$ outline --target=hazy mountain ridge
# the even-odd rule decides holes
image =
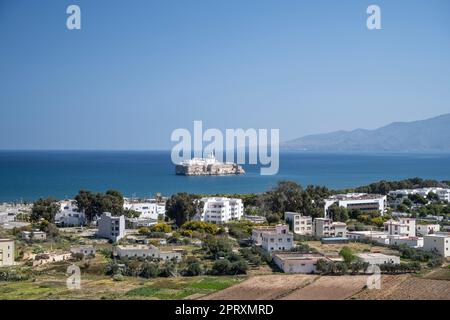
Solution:
[[[320,151],[337,151],[392,152],[450,152],[450,113],[428,119],[410,122],[394,122],[374,130],[358,129],[347,131],[342,130],[329,133],[310,135],[306,136],[286,142],[281,145],[282,149],[289,150]]]

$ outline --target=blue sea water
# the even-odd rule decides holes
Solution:
[[[111,188],[120,190],[127,196],[149,197],[158,192],[167,195],[182,191],[196,193],[239,193],[262,192],[276,185],[279,180],[293,180],[304,186],[311,184],[324,185],[330,188],[342,188],[359,186],[380,180],[396,180],[413,177],[417,177],[441,180],[450,180],[450,155],[430,154],[350,154],[284,153],[280,154],[280,169],[278,174],[273,176],[260,176],[258,166],[243,166],[247,173],[241,176],[220,176],[194,177],[176,176],[169,151],[0,151],[0,201],[30,201],[40,197],[54,196],[58,198],[73,197],[81,188],[96,191],[104,191]]]

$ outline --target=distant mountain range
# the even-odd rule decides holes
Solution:
[[[374,130],[360,129],[349,131],[338,131],[329,133],[310,135],[295,139],[281,144],[281,149],[285,150],[300,151],[318,151],[322,152],[327,151],[334,152],[338,151],[347,152],[354,152],[352,151],[364,152],[450,152],[450,113],[428,119],[410,122],[395,122]]]

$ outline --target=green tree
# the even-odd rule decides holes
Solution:
[[[196,198],[192,195],[183,192],[171,196],[168,200],[166,204],[166,213],[169,218],[174,220],[177,226],[180,227],[187,221],[191,220],[197,212],[197,210],[201,204],[197,203]]]
[[[330,206],[327,211],[329,216],[330,216],[333,221],[345,222],[349,219],[349,215],[347,209],[336,204],[334,204]]]
[[[56,199],[52,197],[44,198],[40,198],[36,201],[33,204],[32,210],[31,214],[30,219],[35,222],[43,219],[49,222],[54,222],[54,218],[56,214],[59,210],[59,207]]]
[[[352,250],[348,247],[346,246],[342,248],[339,253],[342,257],[347,265],[349,265],[354,261],[355,257],[353,254]]]

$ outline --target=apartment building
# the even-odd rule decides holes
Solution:
[[[288,222],[291,226],[292,231],[296,234],[303,235],[311,235],[313,234],[312,221],[312,217],[308,216],[304,216],[299,213],[291,212],[285,212],[285,213],[284,217],[286,222]]]
[[[326,237],[347,237],[347,227],[345,223],[339,222],[334,222],[328,218],[315,218],[313,224],[314,236],[319,238]]]
[[[114,242],[118,241],[125,236],[125,220],[124,216],[113,216],[108,212],[104,212],[100,218],[97,222],[98,226],[97,236],[99,237],[108,239]]]
[[[439,232],[440,230],[440,225],[438,224],[416,224],[416,233],[423,236],[426,235],[433,233]]]
[[[390,219],[384,223],[384,228],[388,235],[390,236],[413,237],[417,236],[416,235],[416,221],[414,218],[402,217],[397,220]]]
[[[151,219],[156,220],[160,217],[164,217],[166,212],[166,207],[165,202],[159,202],[155,199],[149,199],[142,201],[137,201],[128,199],[124,199],[124,206],[123,204],[124,209],[140,212],[139,219]]]
[[[200,200],[203,204],[203,206],[196,215],[195,219],[216,224],[223,224],[233,220],[239,220],[243,217],[244,211],[244,207],[241,199],[230,198],[220,197],[212,197],[210,198],[203,198]]]
[[[450,257],[450,233],[438,233],[434,234],[425,235],[424,240],[423,249],[427,251],[430,251],[435,252],[443,256],[444,257]]]
[[[364,212],[375,211],[379,211],[382,216],[386,212],[387,204],[387,196],[383,195],[376,194],[356,193],[349,193],[347,194],[341,194],[335,195],[325,200],[325,204],[324,208],[326,216],[329,207],[334,204],[336,204],[341,207],[344,207],[350,210],[353,209],[358,209]]]
[[[389,244],[390,242],[387,233],[383,232],[375,231],[351,231],[347,232],[347,234],[348,239],[359,241],[364,240],[368,240],[375,241],[381,244]]]
[[[10,266],[14,265],[14,241],[9,239],[0,239],[0,267],[6,266]]]
[[[268,252],[275,251],[290,250],[293,246],[293,233],[289,231],[289,226],[280,224],[276,226],[255,227],[252,231],[252,239],[255,244],[260,245]]]
[[[430,192],[437,194],[438,198],[442,201],[446,201],[450,202],[450,189],[437,187],[432,187],[430,188],[405,189],[393,190],[389,192],[389,196],[393,199],[393,204],[399,204],[410,195],[416,194],[426,198]]]
[[[422,248],[424,243],[424,241],[423,237],[408,237],[394,236],[390,236],[389,239],[389,244],[392,245],[405,245],[409,247],[416,248]]]

